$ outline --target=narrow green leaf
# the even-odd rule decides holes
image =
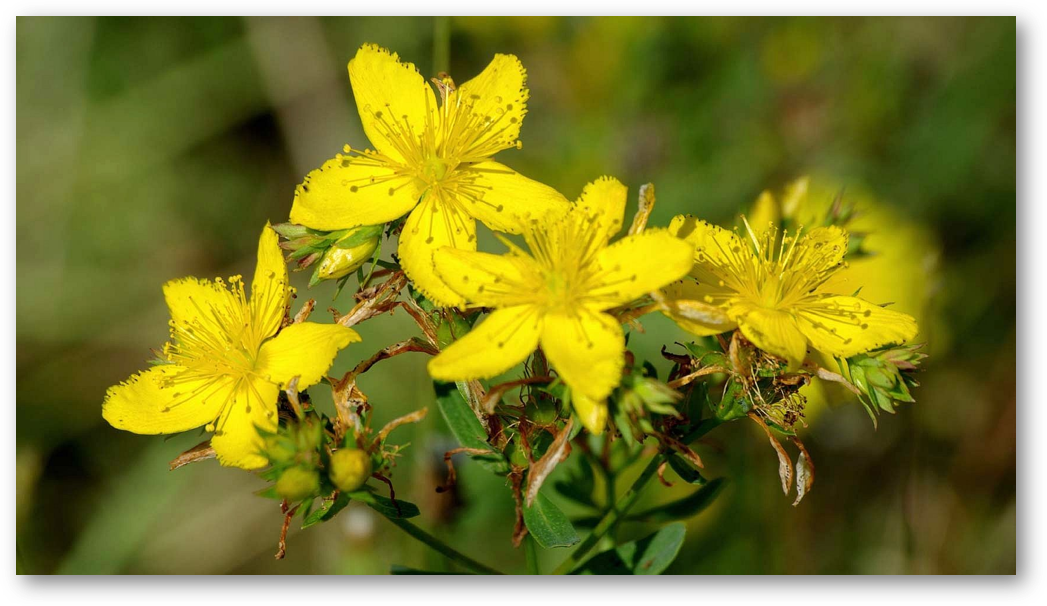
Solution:
[[[708,482],[698,471],[681,457],[675,453],[669,455],[668,460],[669,466],[679,475],[681,479],[688,483],[703,486]]]
[[[334,246],[345,249],[358,246],[382,234],[384,225],[366,226],[356,228],[354,233],[344,236],[333,243]]]
[[[579,542],[579,536],[567,516],[551,501],[540,492],[531,507],[525,507],[523,513],[524,521],[531,535],[544,548],[562,547],[568,547]]]
[[[612,575],[618,574],[655,575],[661,574],[677,556],[684,540],[686,529],[683,523],[675,522],[642,539],[620,545],[613,549],[596,555],[580,567],[577,574]]]
[[[628,520],[638,520],[662,522],[690,518],[708,507],[719,494],[725,482],[725,478],[717,478],[710,481],[690,496],[628,516]]]
[[[406,519],[415,517],[421,514],[416,505],[410,502],[398,499],[395,502],[387,498],[365,490],[361,490],[348,494],[351,498],[363,502],[386,517],[396,519]]]
[[[491,454],[477,455],[472,456],[486,468],[497,473],[508,473],[510,469],[508,463],[502,454],[494,451],[492,446],[487,441],[487,434],[476,415],[466,402],[454,383],[434,382],[437,399],[437,404],[447,424],[461,445],[468,448],[483,450],[492,450]]]
[[[351,499],[347,493],[339,493],[338,497],[333,500],[322,500],[320,507],[314,510],[310,511],[303,521],[302,528],[307,528],[318,523],[329,520],[333,517],[348,505]]]

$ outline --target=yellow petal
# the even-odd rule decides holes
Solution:
[[[619,383],[624,362],[625,340],[620,324],[609,315],[580,309],[571,314],[561,313],[550,313],[545,316],[541,338],[542,348],[554,368],[574,394],[580,394],[594,400],[604,400]]]
[[[763,191],[753,205],[748,218],[748,222],[758,235],[763,233],[770,228],[777,228],[781,221],[781,212],[778,202],[770,191]]]
[[[792,263],[794,267],[803,267],[805,271],[813,274],[831,269],[841,263],[848,249],[848,235],[846,231],[836,226],[816,228],[802,236],[796,247],[795,258]]]
[[[847,357],[872,350],[885,345],[905,343],[916,336],[918,329],[915,319],[909,315],[884,308],[854,297],[842,296],[830,296],[802,306],[797,314],[800,328],[815,349],[834,356]]]
[[[439,306],[464,305],[464,298],[455,292],[438,277],[434,266],[433,253],[445,246],[472,251],[476,249],[475,219],[460,210],[459,206],[443,202],[436,196],[427,195],[408,217],[399,238],[398,250],[401,266],[407,276],[426,297]]]
[[[804,176],[788,184],[782,197],[781,206],[782,214],[787,217],[791,217],[795,215],[797,211],[805,206],[807,201],[810,181],[809,177]]]
[[[686,276],[693,263],[692,249],[688,243],[673,236],[664,230],[650,229],[640,234],[629,236],[599,251],[597,258],[601,271],[599,281],[587,295],[599,299],[598,309],[605,309],[624,304]]]
[[[670,220],[669,233],[690,243],[694,249],[695,263],[690,273],[701,283],[733,289],[737,289],[737,279],[733,276],[746,274],[750,265],[756,262],[751,246],[733,232],[708,223],[691,216],[679,215]]]
[[[283,388],[295,376],[299,376],[298,389],[305,389],[320,382],[330,368],[337,353],[350,343],[360,341],[360,335],[351,329],[337,324],[322,324],[305,322],[286,326],[276,337],[262,344],[255,368],[257,373]]]
[[[224,329],[213,310],[227,310],[236,308],[239,303],[227,288],[211,281],[190,277],[167,282],[163,287],[164,296],[173,322],[182,325],[186,324],[201,325],[214,334],[224,334]]]
[[[586,185],[582,193],[572,209],[572,214],[579,220],[594,223],[603,237],[603,242],[607,242],[612,237],[618,233],[622,226],[628,188],[613,177],[604,176]]]
[[[267,224],[263,230],[259,241],[256,266],[251,288],[251,299],[252,323],[250,328],[255,336],[254,343],[260,344],[262,340],[276,333],[284,316],[290,293],[288,287],[288,273],[281,249],[278,244],[279,238],[276,232]]]
[[[401,162],[419,147],[419,135],[425,131],[427,121],[437,109],[436,99],[432,89],[413,64],[400,62],[397,54],[372,44],[364,44],[347,66],[352,89],[365,133],[377,150],[394,161]]]
[[[589,398],[580,393],[571,392],[571,405],[582,424],[591,433],[597,435],[601,434],[606,426],[608,411],[607,405],[605,401],[596,401]]]
[[[434,378],[446,381],[464,381],[490,378],[507,371],[527,358],[536,349],[540,331],[540,315],[534,306],[523,305],[496,310],[484,319],[470,332],[428,362],[429,373]]]
[[[215,420],[227,390],[223,389],[221,384],[203,381],[171,382],[185,369],[172,365],[159,365],[130,377],[126,382],[109,388],[102,406],[102,415],[113,427],[135,433],[151,435],[177,433],[200,427]]]
[[[728,312],[737,323],[744,336],[759,348],[767,352],[786,359],[792,368],[798,366],[806,356],[807,339],[800,329],[794,316],[789,312],[770,309],[745,303],[737,303]]]
[[[377,225],[397,219],[407,213],[417,204],[421,189],[413,177],[399,175],[393,168],[383,165],[373,158],[360,156],[353,157],[340,155],[324,163],[321,168],[311,171],[296,189],[290,216],[291,221],[314,229],[332,231],[366,225]]]
[[[564,215],[571,205],[561,194],[551,187],[525,177],[497,162],[487,161],[473,165],[466,170],[470,181],[458,187],[459,199],[470,214],[493,230],[516,234],[522,233],[531,220],[544,220],[550,216]]]
[[[276,432],[278,421],[277,413],[278,385],[259,378],[243,380],[233,399],[226,407],[221,418],[217,423],[216,432],[210,441],[218,460],[224,466],[232,466],[248,469],[255,469],[267,464],[267,458],[263,455],[264,443],[258,432],[258,428],[270,432]]]
[[[535,265],[532,259],[516,254],[497,255],[445,247],[434,253],[435,270],[438,277],[470,305],[489,307],[508,307],[532,302],[534,298],[534,287],[525,276],[537,274],[538,269],[529,267]]]
[[[706,297],[719,296],[723,291],[688,280],[671,284],[663,290],[661,302],[665,307],[662,311],[683,329],[697,336],[711,336],[732,330],[737,326],[721,305],[713,305],[706,301]]]
[[[497,54],[489,64],[479,75],[460,86],[456,94],[458,102],[467,107],[484,127],[468,147],[465,155],[489,156],[491,150],[505,149],[515,145],[526,110],[526,103],[530,94],[526,86],[526,71],[517,56]]]

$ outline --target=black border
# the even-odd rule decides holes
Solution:
[[[505,4],[481,6],[465,4],[333,4],[42,4],[19,7],[4,26],[3,140],[3,328],[3,417],[4,423],[3,578],[16,598],[32,601],[174,601],[178,600],[245,601],[421,601],[444,602],[567,600],[592,602],[659,601],[839,601],[843,600],[978,601],[1014,601],[1027,599],[1040,589],[1044,571],[1043,497],[1044,319],[1044,29],[1039,17],[1028,7],[1010,4],[649,4]],[[769,576],[691,577],[546,577],[537,583],[516,578],[464,577],[401,577],[394,583],[375,577],[109,577],[24,576],[15,574],[15,307],[12,294],[15,288],[15,159],[14,154],[15,18],[22,16],[70,16],[75,15],[677,15],[959,15],[1016,17],[1018,50],[1017,309],[1018,443],[1017,461],[1018,535],[1016,576],[951,577],[773,577]]]

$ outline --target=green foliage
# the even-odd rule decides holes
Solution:
[[[495,451],[487,442],[487,436],[477,416],[469,406],[454,383],[433,382],[439,409],[452,432],[463,447],[490,452],[470,456],[487,469],[496,473],[506,474],[510,471],[508,462],[503,454]]]
[[[683,544],[686,532],[685,524],[677,522],[668,525],[642,539],[622,544],[612,549],[596,555],[583,564],[574,574],[617,575],[623,574],[644,575],[659,575],[671,564],[678,554]]]
[[[564,513],[540,491],[531,507],[524,506],[523,518],[528,530],[533,538],[543,547],[549,548],[560,547],[569,547],[577,543],[580,539],[574,527]]]

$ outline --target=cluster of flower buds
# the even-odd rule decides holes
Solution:
[[[910,392],[910,388],[919,386],[914,376],[926,354],[918,351],[923,345],[910,345],[883,349],[865,354],[861,354],[847,359],[845,365],[850,381],[869,401],[874,409],[894,414],[896,403],[911,403],[915,401]],[[870,405],[863,399],[863,404]]]
[[[371,476],[374,466],[371,454],[361,449],[351,440],[337,450],[331,451],[333,436],[328,430],[328,420],[310,410],[299,420],[280,425],[276,433],[264,433],[265,453],[271,467],[263,473],[262,477],[275,483],[264,491],[260,495],[295,502],[303,501],[338,490],[344,492],[352,492],[360,489]]]

